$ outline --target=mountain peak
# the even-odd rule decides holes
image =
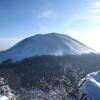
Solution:
[[[77,55],[91,53],[95,53],[95,51],[81,43],[76,40],[72,38],[67,35],[65,35],[57,33],[50,33],[46,34],[38,34],[34,36],[27,38],[23,40],[8,50],[5,51],[0,53],[0,61],[3,61],[8,59],[21,60],[25,58],[34,56],[47,55],[54,55],[58,56],[69,55]]]

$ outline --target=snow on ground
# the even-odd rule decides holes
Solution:
[[[81,92],[81,96],[85,96],[82,98],[87,97],[91,99],[89,100],[100,100],[100,71],[96,71],[98,72],[95,72],[88,74],[85,81],[84,81],[80,90]],[[81,99],[84,100],[86,99]]]
[[[7,96],[3,95],[1,96],[0,94],[0,100],[9,100],[9,98]]]

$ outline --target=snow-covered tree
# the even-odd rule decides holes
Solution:
[[[11,89],[10,88],[6,83],[4,79],[4,78],[1,77],[0,80],[0,100],[3,100],[1,99],[6,100],[16,100],[15,96],[11,93]]]

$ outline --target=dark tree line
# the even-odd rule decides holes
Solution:
[[[47,82],[48,82],[54,79],[55,79],[55,77],[63,75],[64,71],[65,65],[68,65],[69,63],[75,68],[73,69],[78,69],[83,72],[84,71],[86,76],[86,74],[96,70],[100,69],[100,56],[92,54],[90,55],[82,55],[78,56],[74,55],[60,56],[38,56],[30,58],[25,59],[21,61],[14,62],[13,63],[11,59],[5,61],[1,64],[0,65],[0,76],[5,78],[10,86],[10,87],[14,88],[25,87],[29,88],[33,86],[38,87],[40,86],[41,87],[39,83],[40,79],[42,79],[44,76]]]

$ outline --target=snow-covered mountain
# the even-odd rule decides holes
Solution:
[[[69,54],[67,55],[72,55],[72,54],[76,55],[91,53],[97,53],[94,50],[81,43],[74,39],[66,35],[64,35],[56,33],[51,33],[47,34],[39,34],[25,39],[17,44],[11,48],[7,50],[0,53],[0,62],[1,62],[8,59],[19,60],[21,60],[28,57],[43,55],[53,55],[60,56],[65,55]]]

